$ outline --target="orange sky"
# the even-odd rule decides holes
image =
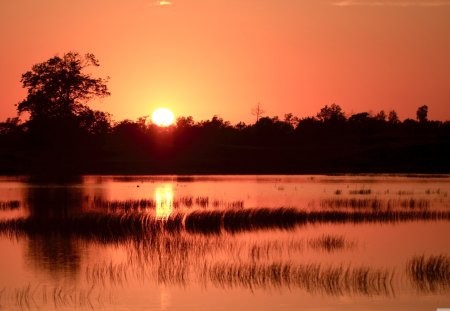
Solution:
[[[430,119],[450,120],[450,0],[170,0],[159,3],[151,0],[16,0],[12,1],[2,0],[0,6],[0,121],[15,115],[15,104],[26,95],[20,84],[20,76],[34,64],[46,60],[52,56],[73,50],[81,53],[92,52],[100,59],[101,67],[95,71],[96,75],[112,77],[109,83],[112,96],[90,106],[112,113],[115,120],[149,115],[158,106],[168,106],[177,115],[192,115],[196,121],[209,118],[216,114],[234,123],[239,121],[254,122],[251,109],[259,100],[270,117],[291,112],[301,117],[314,115],[325,105],[336,102],[348,113],[396,109],[401,119],[414,117],[418,106],[428,104]]]

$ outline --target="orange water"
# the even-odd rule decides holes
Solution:
[[[401,223],[321,224],[298,226],[289,230],[254,230],[233,234],[223,232],[217,235],[190,234],[186,232],[161,234],[146,245],[133,241],[113,243],[96,241],[85,238],[50,235],[0,235],[0,309],[69,310],[307,310],[434,310],[438,307],[450,307],[450,284],[440,282],[436,289],[420,288],[407,271],[407,262],[416,256],[443,256],[450,259],[450,221],[416,221]],[[46,184],[29,182],[26,177],[17,178],[3,177],[0,181],[0,201],[19,200],[20,208],[0,211],[0,220],[22,217],[56,217],[102,209],[94,203],[100,200],[106,202],[145,199],[155,201],[156,214],[165,215],[180,209],[184,210],[230,208],[232,202],[240,202],[239,208],[278,207],[290,207],[309,210],[319,210],[325,208],[320,202],[331,199],[375,199],[381,201],[420,200],[428,202],[427,209],[450,210],[450,178],[445,176],[155,176],[85,176],[69,184]],[[341,281],[327,289],[330,284],[312,280],[295,282],[290,274],[283,279],[271,274],[260,275],[265,268],[273,265],[287,266],[293,269],[304,267],[320,267],[323,276],[332,268],[354,269],[367,268],[370,273],[387,272],[390,279],[381,286],[370,283],[365,292],[351,281]],[[318,243],[325,237],[333,237],[344,243],[338,247],[327,250]],[[239,271],[245,274],[222,275],[216,271]],[[184,206],[182,198],[192,198],[192,206]],[[254,268],[255,279],[251,278],[245,267]],[[203,204],[195,204],[197,198],[203,198]],[[366,189],[366,194],[355,193]]]

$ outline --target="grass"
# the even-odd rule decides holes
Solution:
[[[374,269],[367,267],[355,267],[340,265],[325,266],[318,264],[303,264],[297,265],[286,263],[260,263],[240,264],[216,263],[209,266],[205,265],[202,272],[203,282],[206,283],[211,282],[218,287],[227,288],[243,287],[251,290],[260,289],[280,288],[284,287],[291,288],[299,288],[311,293],[316,293],[337,296],[348,295],[381,296],[389,296],[393,295],[392,281],[395,272],[385,269]]]
[[[351,190],[350,189],[349,194],[354,195],[370,195],[372,193],[371,189],[361,189],[357,190]]]
[[[49,286],[41,284],[35,286],[27,285],[19,288],[9,289],[4,289],[0,291],[0,305],[2,309],[6,306],[5,310],[9,309],[32,310],[38,310],[50,308],[52,309],[89,309],[94,310],[94,307],[102,306],[101,298],[107,299],[107,294],[103,297],[102,293],[106,294],[104,289],[98,290],[93,286],[85,289],[81,288],[71,287],[64,285]]]
[[[436,292],[440,290],[446,290],[450,289],[450,257],[443,255],[431,256],[427,257],[423,256],[417,256],[408,261],[407,266],[407,272],[413,284],[423,292]]]
[[[220,233],[222,230],[235,233],[233,232],[247,231],[255,229],[272,229],[270,228],[286,229],[293,228],[297,224],[298,216],[297,210],[292,208],[258,208],[256,209],[228,210],[206,211],[196,211],[186,214],[184,223],[185,228],[188,232],[211,233]]]
[[[332,252],[337,250],[341,250],[353,248],[356,243],[347,241],[344,236],[330,235],[324,235],[318,238],[308,239],[308,246],[315,250],[323,250],[327,252]]]
[[[309,293],[336,296],[393,296],[392,280],[394,276],[394,271],[386,269],[374,269],[367,267],[357,267],[340,265],[300,264],[294,264],[278,262],[264,263],[229,263],[217,262],[212,264],[206,263],[195,270],[195,279],[205,286],[212,285],[219,288],[243,288],[251,290],[267,290],[283,288],[296,288],[304,290]],[[124,269],[124,264],[105,264],[105,269],[99,265],[86,270],[86,277],[96,279],[83,287],[75,287],[64,285],[57,285],[49,286],[41,283],[36,286],[28,285],[18,288],[0,290],[0,305],[6,309],[37,310],[50,308],[59,309],[92,309],[103,308],[114,305],[111,288],[107,286],[102,286],[102,280],[109,283],[111,278],[117,280],[119,274],[123,279],[131,278],[136,273],[130,269]],[[187,286],[193,281],[189,277],[189,267],[184,265],[167,263],[156,267],[156,274],[146,274],[145,278],[156,278],[157,284],[167,284]],[[116,283],[117,288],[121,288],[121,284]],[[137,271],[141,267],[135,266]]]
[[[18,209],[20,206],[20,201],[16,200],[12,200],[8,201],[0,201],[0,210],[11,210]]]
[[[249,209],[197,210],[172,213],[166,220],[157,219],[154,214],[146,212],[123,213],[125,212],[111,213],[87,212],[56,219],[30,218],[21,218],[0,221],[0,233],[7,234],[51,234],[58,233],[102,240],[120,240],[134,236],[144,236],[158,233],[162,231],[177,232],[184,230],[191,233],[218,234],[223,231],[233,233],[245,231],[268,229],[290,229],[300,225],[323,223],[393,223],[411,221],[450,221],[450,211],[410,210],[389,210],[381,211],[377,210],[363,211],[305,211],[292,208],[255,208]]]
[[[117,286],[117,285],[122,286],[126,283],[128,278],[127,273],[127,265],[122,263],[114,265],[110,262],[109,264],[105,263],[99,264],[95,264],[91,266],[87,266],[85,270],[86,281],[94,286],[101,284],[104,288],[108,285]]]
[[[94,197],[92,204],[94,208],[101,208],[111,210],[111,211],[122,210],[128,211],[133,210],[135,211],[149,208],[154,209],[156,206],[156,202],[151,199],[127,200],[121,200],[123,201],[115,200],[104,200]]]
[[[155,209],[157,205],[156,201],[152,199],[121,200],[105,200],[94,197],[91,206],[97,208],[106,209],[112,211],[142,211],[148,209]],[[209,197],[201,197],[183,196],[173,200],[172,205],[175,209],[182,208],[188,208],[197,207],[206,208],[210,207],[219,208],[244,208],[244,201],[236,200],[238,201],[232,201],[216,200],[210,201]]]
[[[324,208],[338,209],[342,208],[357,209],[364,209],[369,208],[377,210],[382,209],[402,208],[407,209],[426,209],[430,207],[430,200],[426,199],[416,199],[412,198],[408,199],[395,199],[385,200],[374,198],[332,198],[328,199],[322,199],[320,202],[320,206]]]
[[[267,290],[283,288],[296,288],[304,290],[309,293],[336,296],[346,296],[350,295],[365,296],[393,296],[394,292],[393,286],[394,270],[373,268],[362,266],[340,265],[322,265],[317,263],[303,264],[294,264],[287,262],[211,262],[205,261],[197,265],[183,261],[174,261],[162,260],[152,262],[143,266],[135,265],[122,274],[121,265],[95,271],[97,279],[107,279],[111,278],[110,271],[120,271],[119,276],[112,276],[116,278],[120,277],[128,278],[136,274],[135,270],[147,280],[154,279],[158,284],[188,286],[193,282],[198,282],[205,287],[211,285],[218,288],[243,288],[251,290]]]

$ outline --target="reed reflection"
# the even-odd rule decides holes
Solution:
[[[173,211],[174,206],[173,205],[174,199],[173,201],[174,194],[173,189],[171,184],[166,184],[156,188],[155,191],[156,213],[156,218],[164,220],[168,219],[170,215]]]

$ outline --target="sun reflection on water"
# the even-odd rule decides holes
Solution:
[[[167,219],[173,211],[173,199],[174,195],[172,185],[170,184],[166,184],[164,185],[156,188],[155,190],[156,212],[156,218],[161,219]]]

